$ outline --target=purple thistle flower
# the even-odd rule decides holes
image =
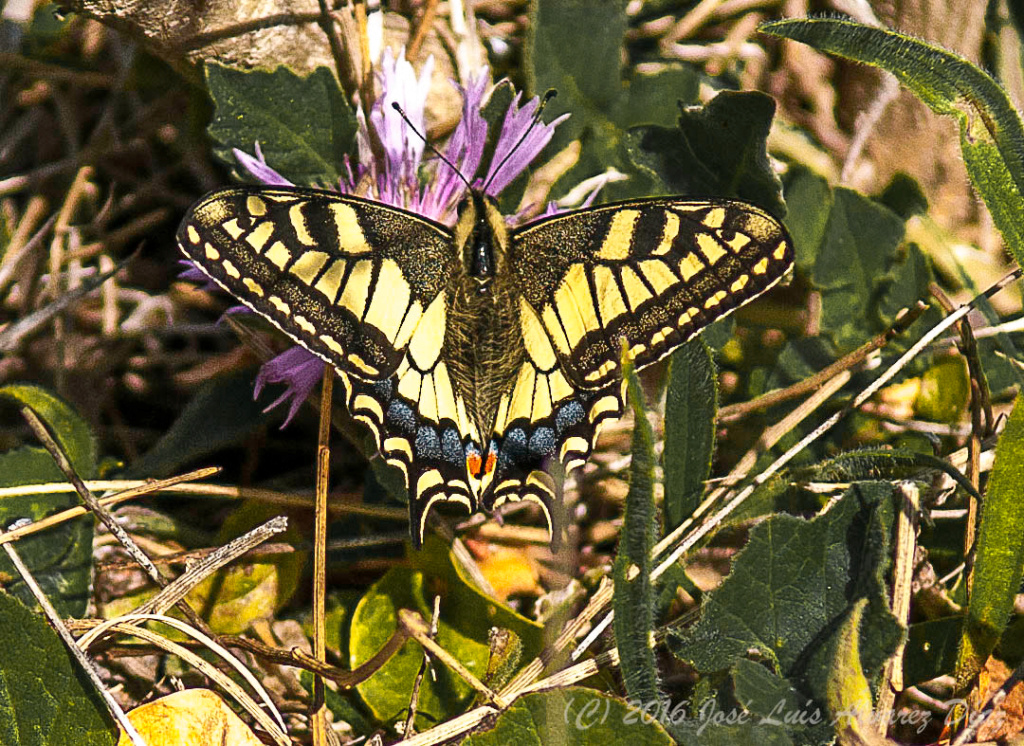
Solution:
[[[377,73],[384,93],[372,106],[368,118],[360,108],[357,112],[357,143],[359,162],[354,166],[347,158],[337,191],[362,196],[418,213],[450,226],[455,224],[457,204],[466,196],[468,181],[494,198],[520,175],[550,140],[556,127],[568,114],[548,123],[533,123],[539,102],[536,97],[519,106],[521,95],[517,94],[507,110],[486,177],[477,177],[487,139],[488,124],[480,112],[489,92],[488,73],[485,67],[463,87],[463,115],[442,151],[456,170],[438,158],[423,166],[425,143],[412,129],[426,132],[424,112],[434,60],[429,58],[418,77],[402,51],[397,58],[386,48]],[[282,427],[286,426],[321,379],[327,364],[301,346],[295,346],[264,364],[256,378],[254,396],[258,397],[267,383],[285,383],[286,389],[266,410],[288,401],[290,407]],[[233,154],[244,169],[260,182],[277,187],[292,184],[268,165],[257,142],[254,157],[236,149]],[[385,157],[377,161],[370,146],[372,135],[380,142]],[[397,102],[410,122],[406,122],[393,107]],[[362,194],[356,188],[361,182],[370,184]],[[192,277],[191,270],[182,275]]]
[[[263,410],[265,412],[290,399],[288,414],[281,426],[282,429],[290,422],[302,404],[321,380],[325,367],[325,363],[301,346],[294,346],[264,364],[258,372],[254,388],[254,398],[258,398],[267,383],[284,383],[287,389]]]

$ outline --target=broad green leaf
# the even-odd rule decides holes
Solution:
[[[666,534],[685,520],[701,502],[705,480],[709,477],[714,448],[715,420],[717,409],[717,382],[714,363],[707,347],[699,337],[685,344],[671,356],[665,407],[664,486],[664,527]]]
[[[985,202],[1011,253],[1019,264],[1024,265],[1024,223],[1020,218],[1024,211],[1024,127],[1007,94],[993,78],[962,57],[939,47],[888,29],[867,26],[848,20],[818,18],[785,20],[765,24],[760,28],[763,32],[804,42],[824,51],[887,70],[935,112],[953,117],[960,128],[962,154],[972,183]]]
[[[89,598],[92,574],[93,520],[91,516],[82,516],[16,542],[17,551],[48,598],[62,615],[79,616],[85,613]],[[79,476],[84,479],[95,478],[97,470],[97,457],[94,439],[88,426],[70,406],[43,389],[29,385],[11,385],[0,388],[0,397],[18,406],[29,406],[41,419],[68,456]],[[67,481],[46,449],[24,446],[0,455],[0,488]],[[75,492],[0,498],[0,524],[5,526],[18,519],[37,520],[79,504],[80,500]],[[37,603],[6,556],[0,554],[0,585],[30,607]]]
[[[878,315],[876,322],[879,326],[892,326],[901,310],[913,307],[920,300],[926,300],[930,298],[929,286],[934,280],[931,263],[928,258],[916,244],[908,244],[901,248],[889,266],[887,276],[880,279],[884,281],[874,312]],[[936,308],[929,308],[915,323],[914,329],[927,329],[941,320],[941,312]]]
[[[41,387],[30,384],[10,384],[0,388],[0,399],[6,400],[19,407],[28,406],[46,424],[50,432],[66,454],[75,470],[83,480],[95,478],[98,459],[95,440],[87,423],[66,403]],[[59,481],[65,481],[62,477]]]
[[[253,399],[254,370],[245,370],[233,374],[214,378],[202,384],[181,411],[177,419],[148,452],[127,470],[126,476],[142,478],[157,478],[170,475],[185,465],[207,456],[225,447],[239,443],[259,426],[282,415],[276,412],[264,413],[265,401],[273,401],[265,391],[265,399],[258,402]]]
[[[631,364],[624,360],[624,374],[628,389],[628,397],[634,413],[630,482],[618,551],[613,567],[614,592],[613,599],[614,618],[613,625],[626,692],[633,700],[645,702],[659,699],[659,680],[651,637],[654,626],[654,592],[650,580],[650,560],[657,525],[654,495],[655,465],[653,430],[646,416],[643,391]]]
[[[831,743],[833,736],[832,719],[827,710],[795,689],[791,682],[774,673],[761,664],[748,660],[738,660],[731,673],[734,697],[752,717],[753,724],[758,726],[757,737],[746,741],[761,743],[768,731],[773,730],[784,733],[790,742],[804,744],[820,744]]]
[[[545,746],[549,744],[563,744],[567,746],[606,746],[610,744],[643,744],[647,746],[673,746],[674,742],[665,730],[651,715],[645,716],[639,711],[621,700],[591,689],[580,687],[559,689],[525,695],[517,700],[488,726],[472,734],[462,741],[463,746],[505,746],[510,743],[519,746]]]
[[[0,742],[6,746],[113,746],[116,742],[116,730],[100,696],[72,658],[56,634],[41,617],[7,594],[0,592]]]
[[[836,344],[844,349],[851,349],[864,341],[872,332],[875,325],[869,323],[869,313],[873,308],[872,299],[879,279],[886,275],[889,262],[904,233],[903,221],[891,211],[851,190],[838,188],[833,191],[834,201],[823,240],[811,277],[812,281],[822,292],[822,330],[831,335]]]
[[[928,207],[927,198],[917,181],[906,173],[898,172],[892,178],[881,194],[877,196],[878,201],[900,216],[904,221],[915,215],[923,215],[927,213]]]
[[[677,101],[694,102],[697,98],[700,76],[687,67],[670,68],[654,75],[636,74],[625,76],[620,58],[628,23],[624,0],[533,0],[524,65],[530,91],[538,94],[554,88],[559,95],[549,103],[546,118],[570,112],[570,117],[559,125],[546,152],[555,154],[577,139],[583,143],[579,161],[559,182],[570,188],[583,179],[602,173],[611,166],[632,176],[629,180],[607,186],[602,194],[611,200],[651,195],[651,184],[640,173],[636,175],[623,147],[623,137],[629,127],[645,124],[672,125],[677,113]]]
[[[823,704],[826,699],[826,684],[833,659],[838,628],[858,599],[867,598],[868,608],[861,626],[861,661],[868,678],[875,677],[902,637],[901,627],[888,610],[888,595],[884,580],[890,561],[890,537],[895,514],[891,484],[880,482],[862,482],[851,487],[827,512],[807,521],[787,515],[775,515],[753,529],[747,546],[734,560],[731,573],[717,590],[705,595],[700,621],[690,630],[673,632],[669,639],[670,650],[703,672],[726,671],[756,648],[767,663],[799,691]]]
[[[349,637],[349,662],[353,668],[363,663],[379,650],[397,628],[397,611],[403,608],[418,611],[425,619],[430,620],[435,594],[441,597],[438,642],[479,678],[485,674],[489,658],[488,633],[491,626],[512,628],[523,638],[529,658],[540,650],[541,628],[465,585],[451,564],[449,548],[435,537],[428,537],[423,549],[415,555],[416,568],[393,568],[364,594],[354,612]],[[392,722],[405,716],[416,676],[423,658],[420,644],[410,640],[375,674],[356,687],[365,705],[380,722]],[[436,679],[429,675],[424,678],[420,693],[417,727],[423,729],[461,711],[472,698],[473,690],[448,668],[434,660]]]
[[[995,459],[984,502],[978,532],[970,595],[956,670],[956,681],[962,688],[979,672],[998,641],[1009,619],[1024,571],[1024,502],[1019,495],[1024,479],[1024,405],[1019,395],[996,447]]]
[[[833,204],[833,192],[826,179],[808,170],[797,167],[786,177],[784,192],[788,209],[784,222],[793,240],[796,266],[804,273],[810,273],[815,265],[825,236],[829,217]]]
[[[630,156],[637,168],[648,173],[663,193],[703,196],[735,197],[756,203],[779,217],[785,216],[786,208],[781,195],[781,183],[768,161],[766,142],[775,108],[774,100],[758,92],[722,91],[704,106],[682,107],[676,127],[647,126],[631,129],[626,141]]]
[[[227,164],[237,167],[232,147],[254,156],[254,143],[259,142],[267,163],[283,176],[298,185],[320,186],[335,185],[341,172],[343,157],[352,149],[356,128],[355,117],[332,73],[323,67],[304,78],[281,66],[272,72],[238,70],[209,63],[206,67],[206,80],[214,105],[214,117],[209,127],[209,134],[218,144],[215,153]]]
[[[398,610],[403,608],[418,611],[426,620],[430,618],[432,605],[424,574],[405,568],[394,568],[368,590],[356,609],[350,633],[350,665],[353,669],[367,660],[382,647],[397,629]],[[375,673],[356,687],[364,703],[379,722],[394,722],[406,716],[416,676],[423,659],[423,649],[413,639],[409,641]],[[444,665],[434,662],[436,678],[430,675],[425,676],[420,691],[417,728],[422,730],[458,713],[472,696],[472,689]],[[437,642],[479,678],[485,671],[488,657],[487,644],[465,637],[449,626],[445,618],[447,610],[442,598],[442,618],[439,624]]]

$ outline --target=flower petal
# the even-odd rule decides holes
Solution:
[[[482,104],[489,85],[489,71],[485,66],[475,76],[471,76],[466,88],[459,87],[463,97],[462,116],[445,147],[444,155],[455,168],[440,159],[435,160],[434,177],[427,186],[420,205],[423,214],[440,221],[451,224],[455,219],[454,208],[466,190],[466,181],[472,181],[480,164],[487,138],[488,125],[481,113]]]
[[[281,427],[287,426],[312,391],[321,380],[326,366],[324,362],[301,346],[295,346],[265,363],[261,368],[257,376],[254,389],[254,398],[258,397],[267,383],[286,383],[287,389],[263,411],[268,411],[291,398],[288,414]]]
[[[534,125],[534,117],[540,102],[537,96],[528,101],[520,108],[518,104],[521,94],[517,93],[506,114],[484,184],[486,193],[495,197],[520,174],[548,143],[553,135],[555,127],[569,115],[567,113],[550,122],[537,121]]]
[[[237,161],[257,180],[265,184],[275,186],[290,186],[294,184],[267,165],[258,142],[255,142],[255,148],[256,154],[255,158],[236,148],[231,149]]]

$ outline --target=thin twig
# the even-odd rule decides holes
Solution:
[[[415,733],[414,724],[416,714],[418,707],[421,685],[426,672],[430,665],[430,653],[424,648],[421,664],[414,682],[408,713],[402,733],[406,738]],[[431,638],[436,640],[438,630],[440,609],[440,596],[435,594],[429,633]]]
[[[816,374],[785,388],[772,391],[746,402],[722,407],[719,411],[718,421],[723,423],[738,419],[751,412],[763,410],[775,405],[816,390],[841,371],[848,370],[861,363],[877,350],[883,347],[896,336],[907,330],[921,315],[928,307],[919,301],[915,306],[898,314],[890,328],[876,336],[864,344],[827,366]]]
[[[323,371],[318,436],[316,476],[313,586],[312,613],[313,619],[313,657],[321,661],[326,661],[326,613],[325,609],[326,579],[327,508],[330,466],[330,442],[333,387],[335,372],[333,366],[327,365]],[[327,746],[328,741],[324,682],[321,677],[314,675],[313,690],[311,704],[311,727],[314,746]]]
[[[153,597],[136,608],[133,613],[143,614],[150,613],[163,614],[191,591],[195,587],[213,573],[236,558],[244,554],[273,536],[287,530],[287,517],[277,516],[243,535],[220,547],[198,561],[190,564],[185,571]]]
[[[488,700],[500,708],[506,708],[508,704],[505,698],[491,689],[481,681],[458,660],[434,641],[430,634],[431,628],[419,613],[406,609],[398,609],[398,615],[399,625],[407,631],[409,635],[441,662],[448,667]]]
[[[432,29],[437,10],[439,4],[439,0],[426,0],[423,7],[422,13],[417,21],[410,41],[407,50],[407,58],[410,62],[414,62],[417,58],[429,32]]]

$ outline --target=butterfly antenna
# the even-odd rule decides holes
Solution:
[[[485,192],[490,183],[502,169],[511,157],[522,144],[535,126],[539,123],[542,114],[548,102],[557,95],[556,89],[549,89],[544,95],[536,112],[529,126],[520,138],[499,163],[498,167],[493,170],[490,177],[484,185],[481,191]]]
[[[396,102],[392,102],[392,107],[401,117],[407,125],[441,161],[448,165],[465,185],[468,189],[472,189],[471,185],[458,168],[447,158],[415,127],[399,104]]]

